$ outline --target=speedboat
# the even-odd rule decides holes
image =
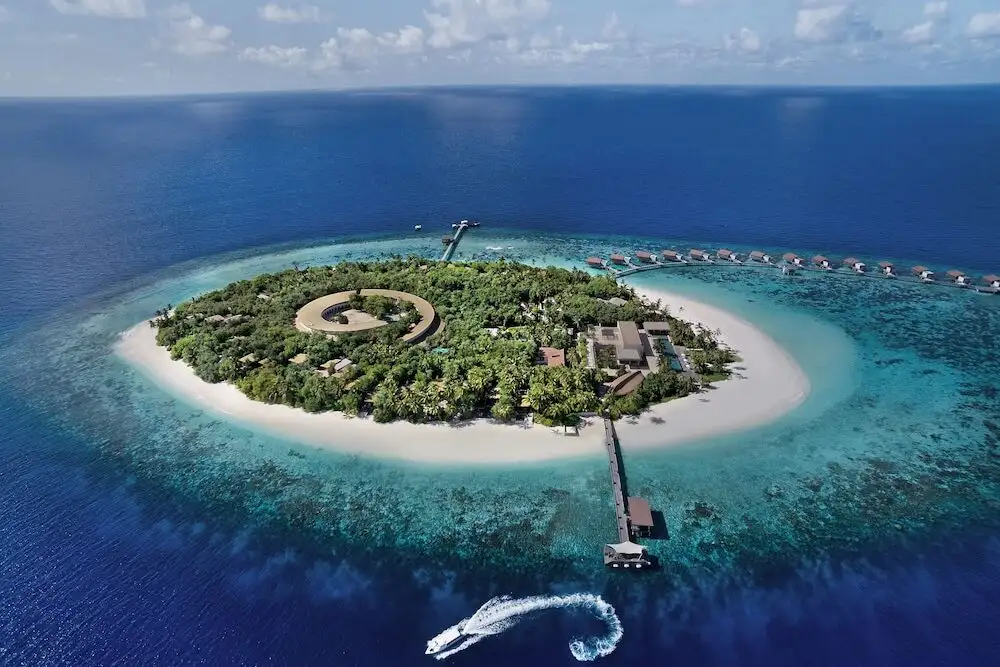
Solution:
[[[418,231],[422,230],[422,225],[418,224],[414,226],[414,230]]]
[[[464,623],[460,623],[445,630],[428,641],[425,653],[428,655],[436,654],[453,646],[465,637],[464,631]]]

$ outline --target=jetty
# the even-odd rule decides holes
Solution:
[[[446,246],[441,259],[442,262],[447,262],[451,260],[463,236],[467,230],[473,227],[478,227],[480,223],[476,222],[471,222],[467,220],[462,220],[461,222],[453,225],[456,230],[453,236],[447,236],[442,238],[442,243]]]
[[[649,534],[653,526],[652,518],[648,502],[640,498],[629,498],[626,503],[626,493],[621,453],[612,419],[604,417],[605,443],[611,477],[617,527],[618,543],[605,545],[603,552],[605,566],[612,568],[638,569],[648,569],[654,566],[645,547],[634,542],[632,538],[642,534]]]

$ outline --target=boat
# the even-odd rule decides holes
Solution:
[[[418,224],[416,225],[414,225],[414,230],[418,231],[422,230],[422,225]]]
[[[436,654],[453,646],[467,636],[464,632],[464,622],[448,628],[428,641],[425,654],[430,655]]]

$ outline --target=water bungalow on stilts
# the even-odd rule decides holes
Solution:
[[[923,282],[935,282],[934,272],[929,270],[926,266],[919,265],[912,267],[911,272],[914,276],[916,276]]]
[[[948,270],[947,275],[952,282],[957,286],[966,287],[970,286],[971,282],[969,278],[962,272],[958,270]]]
[[[996,293],[1000,293],[1000,276],[993,274],[991,274],[983,277],[983,282],[987,284],[989,289]]]
[[[749,256],[750,261],[768,264],[772,263],[772,259],[771,256],[763,251],[755,250],[750,253]]]
[[[795,267],[803,267],[804,265],[803,259],[793,253],[785,253],[782,258],[785,262]]]
[[[736,263],[740,263],[739,257],[738,253],[732,251],[728,249],[722,249],[718,251],[717,255],[719,259]]]
[[[683,260],[681,256],[677,251],[671,250],[665,250],[661,253],[664,260],[670,262],[682,262]]]
[[[654,262],[652,254],[644,250],[640,250],[635,252],[635,256],[637,260],[643,263],[650,263]]]
[[[883,275],[887,277],[892,278],[896,277],[896,274],[894,272],[895,267],[893,263],[886,261],[880,261],[879,264],[880,270]]]
[[[692,260],[701,261],[710,261],[710,257],[709,254],[702,250],[698,249],[690,249],[689,255]]]
[[[861,274],[865,273],[866,267],[865,263],[853,257],[848,257],[843,260],[843,264],[855,272]]]
[[[816,266],[825,270],[832,270],[832,266],[830,260],[826,257],[821,255],[817,255],[812,258],[812,263]]]
[[[621,265],[627,265],[628,263],[627,258],[623,255],[615,253],[610,256],[610,260],[612,264]]]
[[[586,261],[587,265],[593,268],[604,268],[604,260],[599,257],[593,256],[587,258]]]

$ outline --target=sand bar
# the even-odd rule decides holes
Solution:
[[[367,419],[348,418],[338,413],[311,414],[288,406],[263,404],[247,398],[233,384],[210,384],[198,378],[188,364],[170,359],[169,352],[155,343],[155,331],[145,322],[122,334],[114,351],[167,393],[188,404],[242,425],[290,440],[343,453],[442,464],[516,464],[577,457],[604,456],[600,419],[590,419],[577,435],[563,436],[561,428],[498,424],[482,419],[460,426],[397,423],[379,424]],[[661,405],[637,418],[616,424],[624,449],[664,447],[755,427],[773,421],[806,400],[810,385],[803,371],[777,343],[753,325],[718,308],[667,292],[644,289],[641,293],[653,300],[661,298],[675,316],[722,332],[721,341],[736,350],[743,360],[732,379],[718,383],[710,391]]]

